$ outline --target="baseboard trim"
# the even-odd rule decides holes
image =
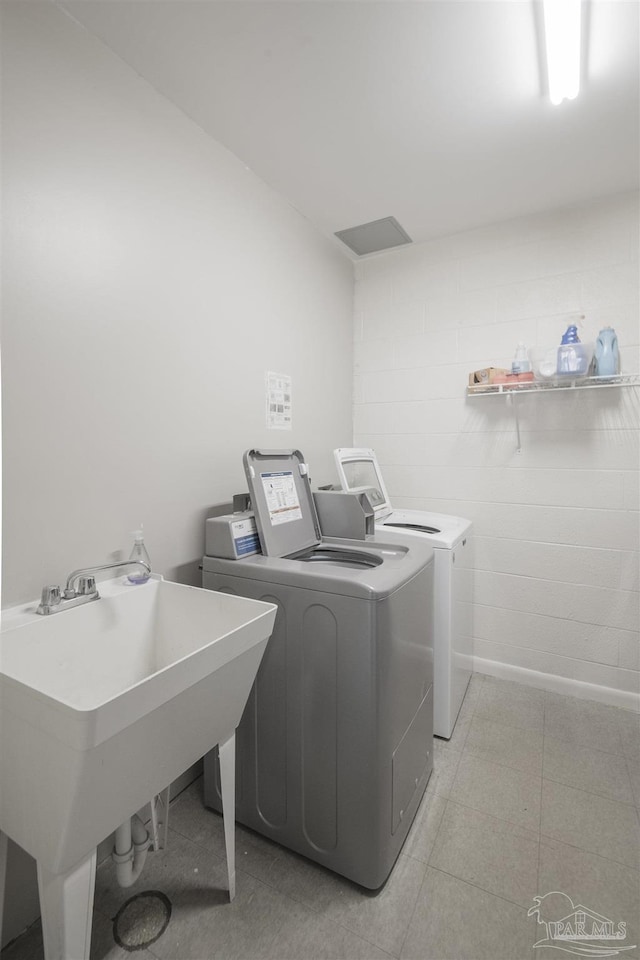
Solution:
[[[640,713],[640,693],[625,691],[536,671],[531,669],[482,658],[474,657],[474,672],[502,679],[510,680],[548,691],[595,701]]]

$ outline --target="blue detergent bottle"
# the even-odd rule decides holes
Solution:
[[[557,361],[557,374],[563,376],[567,375],[582,376],[587,374],[590,361],[588,353],[579,338],[576,325],[569,325],[561,340],[561,344],[558,348]]]
[[[615,330],[611,326],[607,326],[600,331],[597,338],[595,348],[596,372],[596,376],[600,376],[609,377],[617,375],[619,371],[619,353],[617,336]]]

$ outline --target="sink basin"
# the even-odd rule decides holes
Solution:
[[[0,829],[22,846],[51,874],[65,874],[109,834],[211,748],[232,736],[239,722],[275,618],[275,605],[173,583],[154,577],[145,584],[129,585],[117,580],[99,584],[101,599],[49,616],[35,616],[35,604],[5,612],[0,639]]]

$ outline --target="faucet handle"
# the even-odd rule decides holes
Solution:
[[[81,596],[88,596],[97,593],[95,577],[89,575],[79,577],[77,585],[76,595]]]
[[[47,612],[51,608],[59,605],[61,601],[61,591],[59,585],[47,585],[42,589],[41,602],[37,612]]]

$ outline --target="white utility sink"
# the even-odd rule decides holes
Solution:
[[[49,616],[35,616],[35,604],[5,612],[0,637],[0,829],[38,860],[41,904],[46,935],[47,898],[55,902],[53,912],[65,912],[70,889],[94,880],[96,847],[102,840],[216,744],[228,744],[225,763],[233,781],[233,738],[275,620],[275,605],[168,582],[154,576],[145,584],[129,585],[120,580],[99,584],[101,598]],[[78,950],[78,936],[67,931],[62,939],[53,932],[45,944],[47,960]],[[230,863],[230,892],[234,891]]]

